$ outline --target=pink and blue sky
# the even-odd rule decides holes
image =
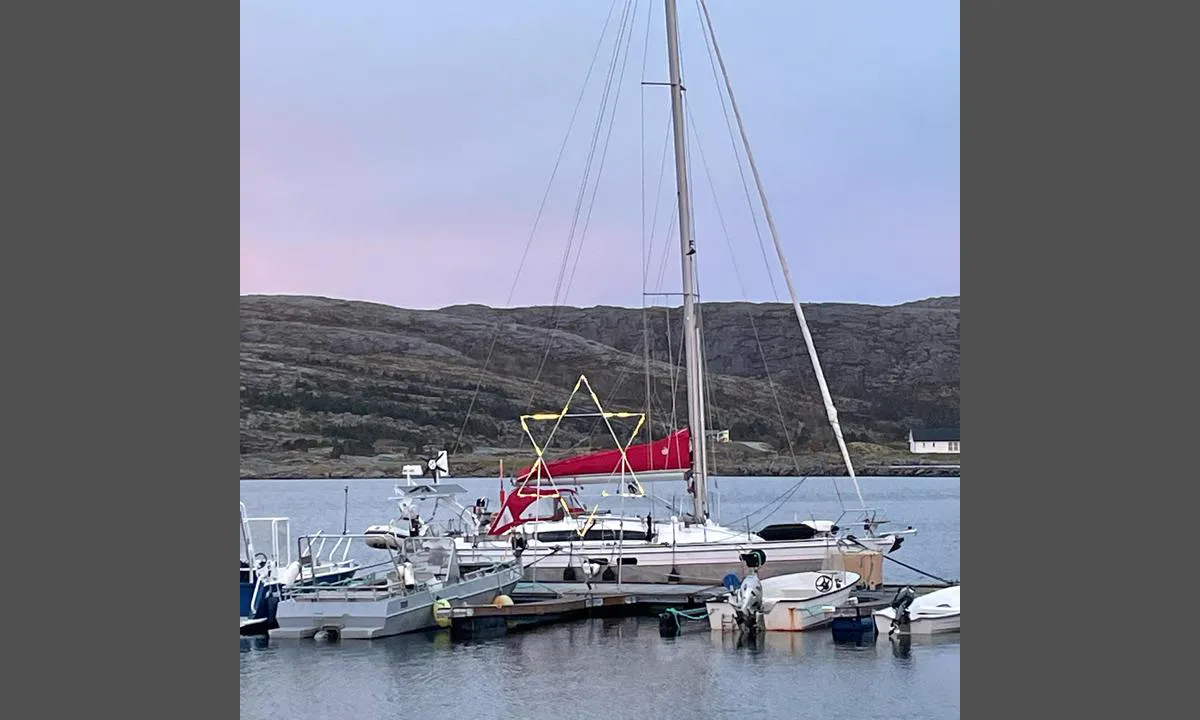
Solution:
[[[514,277],[612,0],[456,0],[438,3],[409,0],[242,2],[241,8],[241,293],[320,295],[426,308],[465,303],[528,305],[552,303],[616,26],[625,3],[619,1],[601,55],[518,286],[509,303]],[[889,304],[959,292],[959,8],[952,0],[829,2],[810,0],[707,0],[801,300]],[[596,200],[580,244],[582,219],[574,234],[580,260],[564,304],[641,305],[642,191],[642,128],[644,122],[648,216],[653,208],[669,117],[667,89],[640,86],[648,20],[647,82],[667,80],[662,1],[638,0],[628,60]],[[679,0],[685,80],[693,130],[690,162],[703,297],[709,300],[775,300],[755,235],[703,39],[696,0]],[[668,163],[653,250],[655,275],[668,228],[673,177]],[[678,258],[669,256],[662,291],[679,291]],[[714,205],[714,194],[737,255],[737,274]]]

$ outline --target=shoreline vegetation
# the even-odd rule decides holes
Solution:
[[[490,308],[469,304],[428,311],[310,296],[242,296],[240,316],[240,478],[400,478],[403,469],[447,449],[453,476],[497,477],[501,459],[508,476],[534,462],[529,437],[549,449],[548,459],[613,448],[637,431],[658,438],[686,423],[687,391],[679,368],[681,308],[563,307]],[[954,475],[959,456],[909,453],[909,430],[959,427],[959,298],[944,296],[889,307],[821,302],[805,308],[857,475]],[[706,428],[726,441],[710,443],[712,476],[847,476],[792,307],[782,303],[704,303]],[[595,416],[602,409],[639,413],[639,417],[614,418],[609,428]],[[556,413],[569,405],[572,415],[551,422],[528,413]],[[596,394],[571,393],[583,374]]]
[[[422,464],[422,458],[409,458],[392,455],[330,457],[329,453],[314,450],[241,455],[240,480],[282,479],[343,479],[402,478],[404,465]],[[838,452],[798,453],[794,464],[789,454],[760,449],[752,454],[741,449],[717,446],[716,459],[710,470],[711,475],[721,477],[847,476],[846,468]],[[860,476],[915,477],[919,476],[956,477],[960,476],[959,465],[959,455],[915,455],[905,448],[850,442],[849,447],[856,474]],[[501,460],[507,477],[532,463],[535,455],[529,450],[507,449],[488,452],[461,453],[449,457],[451,477],[474,478],[498,477]],[[739,446],[743,443],[728,443],[722,445]]]

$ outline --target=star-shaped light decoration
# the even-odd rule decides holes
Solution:
[[[556,492],[549,497],[556,497],[563,506],[565,514],[570,516],[570,510],[565,501],[554,486],[553,478],[545,467],[544,454],[563,419],[570,417],[601,417],[620,452],[621,461],[617,470],[621,471],[621,492],[614,494],[620,497],[640,498],[646,495],[644,488],[636,476],[628,459],[627,450],[633,443],[645,422],[645,413],[622,411],[605,411],[597,395],[584,374],[581,374],[561,411],[557,412],[543,412],[520,416],[521,426],[535,451],[536,458],[527,478],[538,472],[538,486],[544,476]],[[637,422],[628,440],[622,443],[615,432],[611,419],[637,418]],[[583,388],[588,393],[597,408],[597,412],[571,412],[571,404]],[[529,425],[530,421],[554,423],[543,445],[537,442]],[[592,526],[599,508],[597,504],[577,532],[582,538]],[[530,495],[521,495],[522,490],[528,483],[528,479],[515,490],[520,497],[537,497],[537,493]],[[633,488],[633,492],[623,492],[626,485]],[[612,494],[605,490],[601,496],[608,497]]]

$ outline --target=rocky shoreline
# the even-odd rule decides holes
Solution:
[[[326,452],[289,452],[246,454],[241,456],[240,479],[342,479],[401,478],[403,467],[420,461],[387,455],[329,457]],[[777,453],[762,453],[755,457],[742,452],[731,452],[723,449],[718,451],[712,474],[722,477],[844,476],[847,472],[838,452],[798,455],[799,474],[791,458]],[[851,443],[851,456],[857,474],[863,476],[912,477],[959,477],[959,465],[959,455],[917,456],[893,447]],[[530,454],[513,452],[482,455],[459,455],[450,457],[451,474],[458,477],[498,477],[501,460],[508,475],[531,462]]]
[[[241,299],[239,452],[242,478],[354,478],[399,476],[403,467],[444,448],[458,450],[449,460],[455,476],[495,477],[502,457],[509,472],[532,462],[521,414],[562,408],[583,373],[607,410],[659,408],[644,418],[657,436],[685,422],[686,391],[678,381],[677,347],[671,333],[681,321],[681,309],[541,307],[492,309],[473,305],[422,311],[328,298],[290,296],[246,296]],[[958,426],[959,301],[956,296],[886,307],[831,303],[809,305],[806,309],[857,473],[907,475],[945,474],[952,470],[921,465],[958,465],[957,457],[909,454],[907,439],[910,429]],[[705,303],[706,409],[711,429],[727,430],[729,441],[715,444],[714,474],[724,476],[846,475],[816,383],[790,303]],[[555,425],[553,448],[612,449],[616,440],[596,422],[578,419]],[[543,443],[550,426],[536,421],[530,431]],[[621,439],[634,430],[633,418],[616,422]],[[595,403],[579,394],[571,407],[590,409]]]

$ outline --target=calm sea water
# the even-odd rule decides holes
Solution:
[[[801,634],[767,633],[757,644],[739,646],[733,637],[693,630],[677,638],[660,638],[655,618],[586,620],[468,644],[451,643],[445,632],[343,643],[241,641],[241,714],[243,718],[334,718],[383,713],[425,718],[577,718],[640,719],[764,717],[845,717],[866,712],[883,718],[959,718],[959,637],[900,645],[885,638],[866,648],[835,646],[827,630]],[[894,558],[942,578],[959,579],[959,478],[860,478],[865,503],[898,526],[917,528]],[[293,537],[314,531],[341,532],[345,509],[349,533],[393,517],[392,480],[241,481],[241,497],[251,516],[289,516]],[[841,512],[833,478],[811,478],[796,490],[796,478],[723,478],[716,480],[722,522],[744,525],[743,517],[756,511],[749,526],[809,517],[836,519]],[[472,494],[497,504],[498,480],[454,478]],[[926,577],[885,561],[886,582],[932,582]],[[836,484],[848,506],[858,506],[852,487],[843,479]],[[626,500],[625,510],[646,513],[647,502]],[[359,545],[351,555],[370,561],[376,553]],[[795,490],[783,503],[774,502],[783,494]],[[598,489],[582,497],[598,500]]]

